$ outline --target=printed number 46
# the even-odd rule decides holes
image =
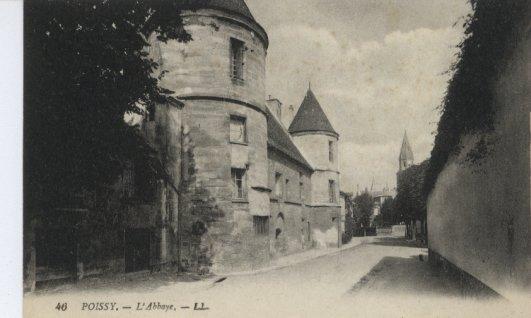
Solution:
[[[55,308],[56,310],[61,311],[66,311],[67,309],[67,303],[58,303],[56,307]]]

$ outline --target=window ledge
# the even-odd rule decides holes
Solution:
[[[248,142],[243,142],[233,141],[229,141],[230,144],[234,144],[238,145],[247,146],[249,145]]]
[[[245,81],[242,79],[234,77],[231,77],[233,84],[239,85],[242,86],[244,85]]]
[[[302,203],[301,202],[289,201],[284,201],[284,203],[294,205],[302,206]]]

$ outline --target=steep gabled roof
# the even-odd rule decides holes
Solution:
[[[291,159],[305,167],[306,169],[314,171],[312,167],[304,157],[291,138],[288,132],[271,112],[267,107],[266,109],[268,116],[267,122],[268,136],[268,145],[273,148],[287,156]]]
[[[243,16],[251,20],[255,21],[254,17],[246,4],[244,0],[182,0],[184,8],[190,7],[195,8],[211,8],[238,14]]]
[[[312,132],[327,132],[339,136],[339,134],[335,131],[314,94],[311,89],[308,89],[305,97],[300,107],[289,128],[289,133]]]
[[[413,161],[414,159],[413,151],[412,150],[408,139],[407,132],[405,132],[399,158],[401,160],[409,160]]]

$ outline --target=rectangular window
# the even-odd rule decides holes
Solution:
[[[246,194],[246,190],[245,169],[239,169],[233,168],[232,170],[231,168],[231,173],[233,188],[233,198],[236,199],[245,199]]]
[[[282,176],[280,173],[276,173],[275,176],[275,195],[278,199],[279,198],[282,196],[282,185],[281,180],[282,182]]]
[[[236,80],[242,81],[244,80],[243,75],[244,59],[245,43],[237,39],[231,38],[231,77]]]
[[[253,225],[255,233],[255,234],[260,235],[268,235],[269,233],[269,217],[267,216],[253,216]]]
[[[285,200],[289,200],[290,196],[289,198],[289,193],[290,181],[291,180],[287,179],[285,180],[284,195]]]
[[[333,141],[329,141],[329,161],[332,162],[334,161],[334,143]]]
[[[336,203],[336,198],[335,181],[333,180],[329,180],[329,202],[332,203]]]
[[[301,173],[299,173],[299,199],[302,204],[303,198],[304,185],[303,178],[303,174]]]
[[[230,140],[231,142],[240,143],[245,143],[247,142],[246,119],[247,118],[236,116],[230,116]]]

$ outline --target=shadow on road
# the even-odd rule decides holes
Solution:
[[[407,258],[395,257],[385,257],[365,276],[350,290],[349,294],[384,293],[395,295],[405,295],[403,294],[418,295],[456,297],[471,297],[481,299],[491,299],[496,296],[493,292],[481,289],[475,290],[471,289],[470,286],[466,286],[457,278],[443,271],[428,265],[426,257],[421,258],[417,256]]]
[[[423,245],[420,241],[409,241],[402,237],[377,237],[374,242],[370,243],[374,245],[389,246],[408,247],[417,248],[423,248],[427,246]]]

